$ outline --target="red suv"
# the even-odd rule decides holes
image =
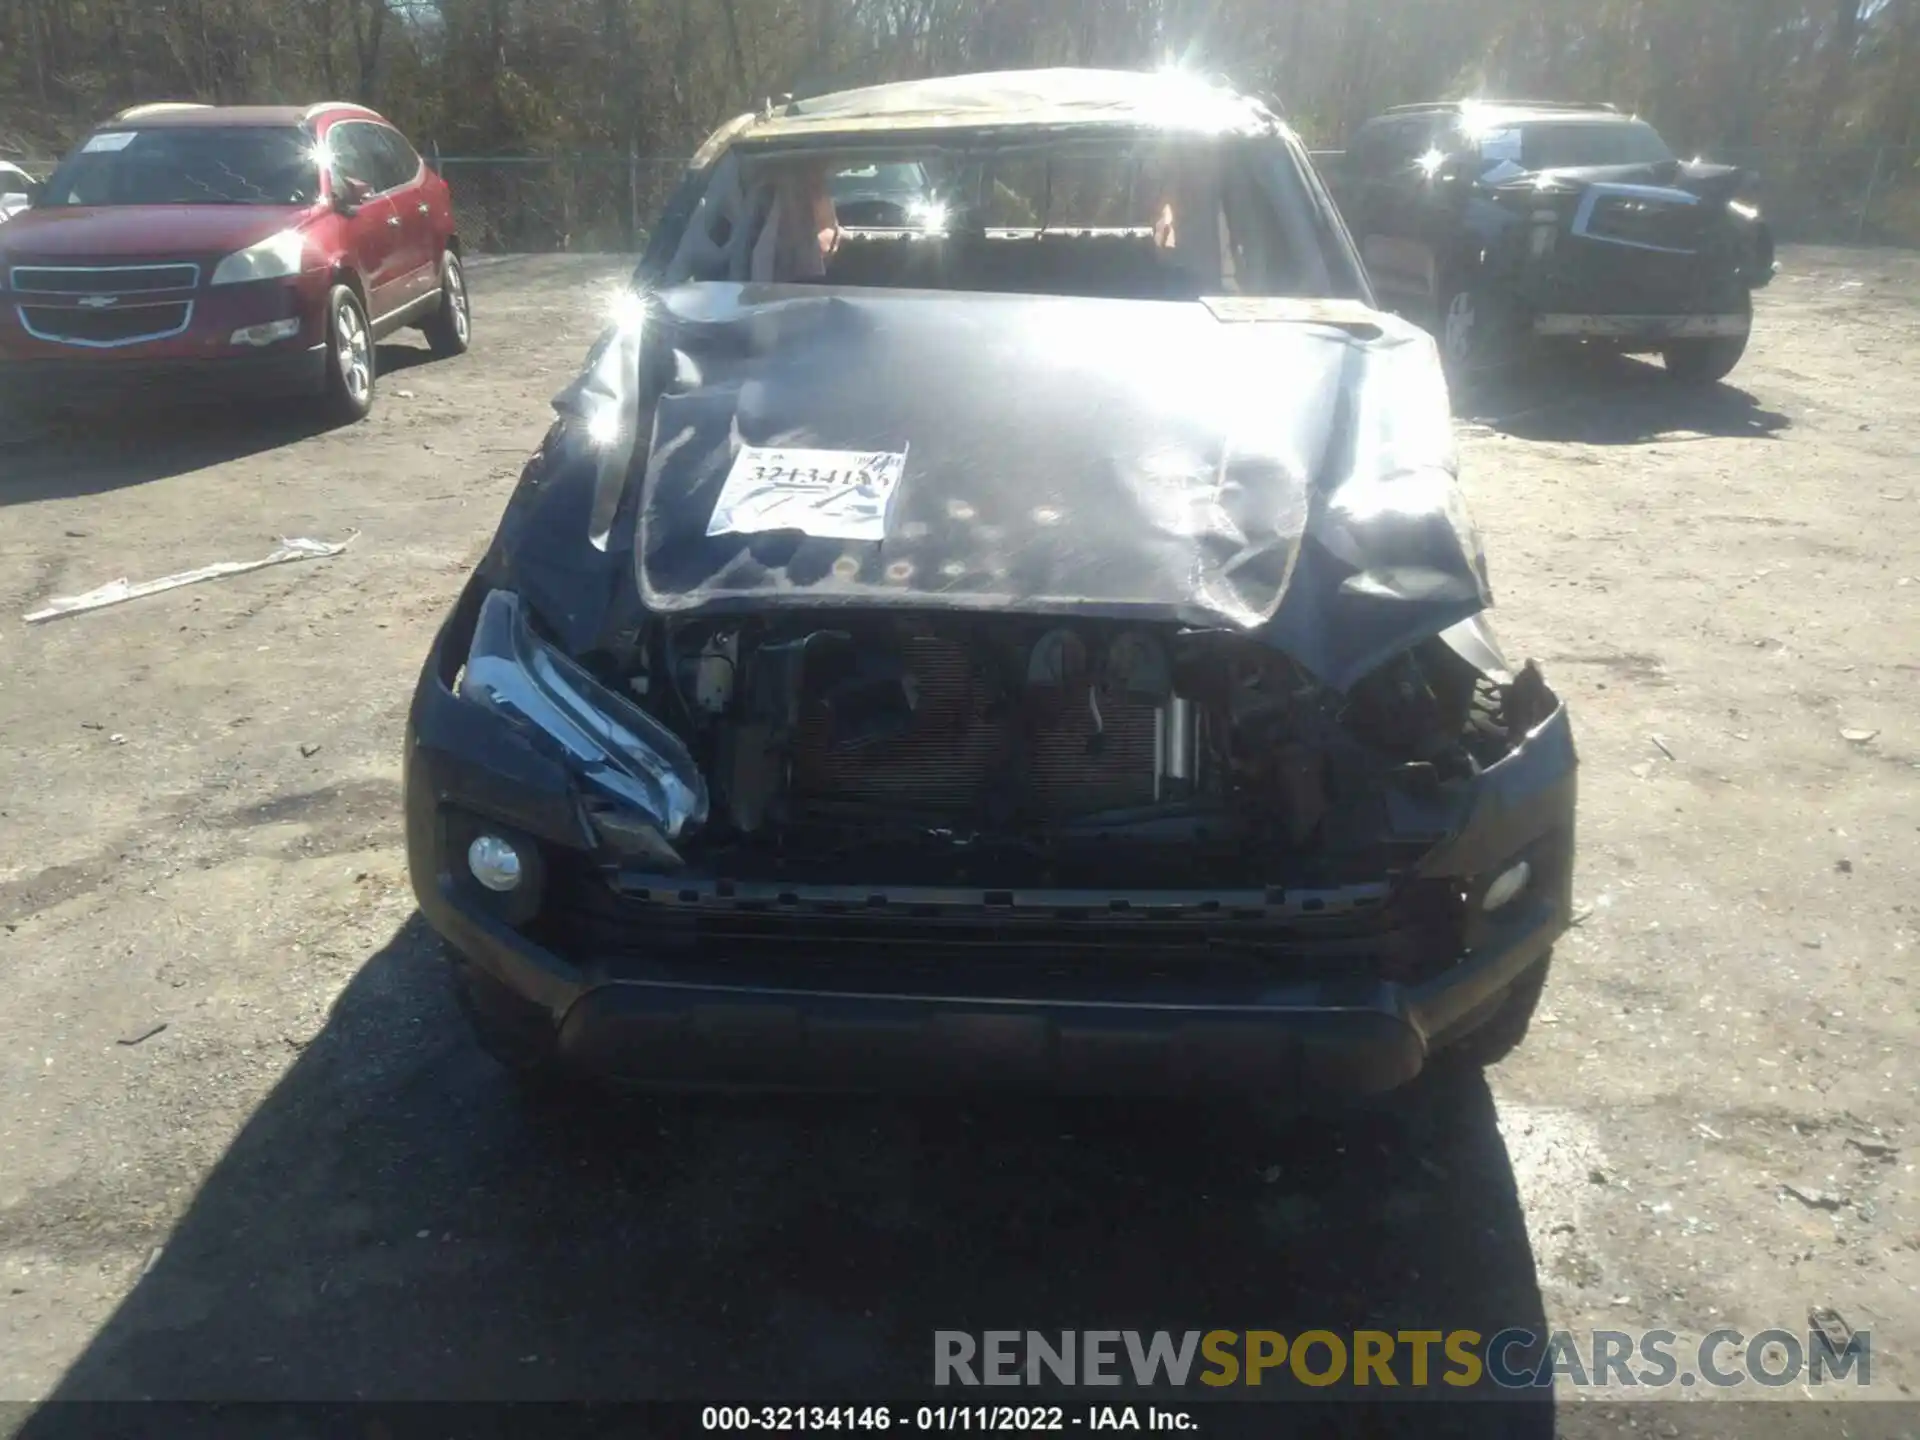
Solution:
[[[0,227],[0,402],[76,403],[103,392],[231,398],[311,395],[340,421],[363,418],[374,400],[376,341],[405,326],[419,327],[439,356],[462,353],[470,341],[470,315],[448,187],[389,123],[363,106],[329,103],[304,108],[149,105],[125,111],[80,144],[39,188],[31,207]]]

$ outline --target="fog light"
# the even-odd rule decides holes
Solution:
[[[476,880],[490,890],[502,893],[513,891],[521,884],[523,877],[523,861],[513,844],[498,836],[483,833],[472,841],[467,851],[469,867]]]
[[[1501,909],[1520,896],[1530,881],[1531,875],[1530,865],[1524,860],[1519,862],[1497,877],[1488,888],[1483,899],[1483,910],[1490,913]]]
[[[297,336],[301,323],[298,317],[240,328],[234,331],[230,338],[230,344],[237,346],[260,347]]]

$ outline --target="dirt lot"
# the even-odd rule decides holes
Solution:
[[[1756,349],[1731,386],[1688,398],[1636,361],[1514,382],[1462,424],[1464,459],[1511,652],[1535,656],[1574,706],[1583,759],[1581,912],[1529,1045],[1480,1085],[1330,1125],[1170,1107],[731,1100],[608,1103],[561,1132],[536,1127],[458,1028],[402,872],[397,803],[402,712],[428,636],[481,548],[619,267],[580,258],[507,259],[476,269],[476,350],[442,365],[405,342],[387,348],[379,413],[354,431],[309,435],[210,420],[119,427],[0,450],[0,825],[0,1397],[852,1397],[907,1393],[929,1375],[933,1328],[1539,1326],[1800,1329],[1818,1305],[1873,1333],[1874,1395],[1920,1386],[1920,1109],[1912,1069],[1920,1022],[1920,365],[1920,256],[1798,250],[1762,304]],[[349,551],[29,628],[18,618],[50,596],[268,552],[278,534],[336,539],[358,532]]]

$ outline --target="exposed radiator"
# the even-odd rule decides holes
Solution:
[[[990,784],[1013,763],[1024,729],[1026,785],[1045,818],[1064,818],[1154,802],[1157,707],[1119,698],[1102,701],[1099,727],[1083,696],[1038,720],[1024,719],[1010,706],[1005,714],[989,715],[992,698],[963,647],[936,637],[915,637],[900,652],[917,688],[916,712],[908,732],[852,749],[834,749],[830,718],[823,706],[810,706],[804,716],[794,758],[793,787],[797,796],[886,804],[961,815],[975,812]],[[1104,737],[1096,749],[1091,743],[1097,728]]]

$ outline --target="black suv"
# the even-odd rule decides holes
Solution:
[[[1399,106],[1365,123],[1350,141],[1342,185],[1344,209],[1382,303],[1431,328],[1456,378],[1510,356],[1529,337],[1663,355],[1670,373],[1680,380],[1714,383],[1732,371],[1745,351],[1751,327],[1753,292],[1774,276],[1774,239],[1755,206],[1739,198],[1755,177],[1739,168],[1679,160],[1652,126],[1609,105],[1473,101]]]

